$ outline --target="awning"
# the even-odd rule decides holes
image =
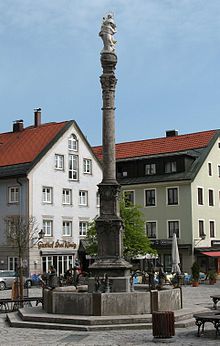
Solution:
[[[213,252],[201,252],[201,254],[212,257],[220,257],[220,251],[217,251]]]
[[[64,255],[76,255],[77,251],[78,250],[72,249],[42,249],[40,250],[40,254],[41,256],[48,255],[57,255],[55,256]]]

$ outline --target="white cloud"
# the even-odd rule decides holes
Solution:
[[[60,41],[68,39],[71,37],[78,41],[82,40],[84,46],[88,45],[92,46],[92,41],[97,40],[97,36],[100,26],[102,17],[109,10],[115,13],[116,21],[118,28],[118,41],[127,41],[126,46],[132,49],[136,46],[135,41],[139,41],[139,46],[146,46],[161,47],[172,42],[178,45],[179,43],[184,44],[190,42],[213,41],[220,42],[220,0],[207,1],[203,0],[86,0],[40,0],[36,1],[30,0],[5,0],[0,2],[0,34],[7,34],[8,31],[14,31],[17,36],[27,39],[41,39],[46,37],[53,41]],[[130,40],[132,43],[132,47],[130,47]]]

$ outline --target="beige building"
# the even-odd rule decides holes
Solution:
[[[204,272],[213,267],[220,273],[220,130],[214,130],[182,135],[178,135],[177,130],[166,131],[166,137],[117,144],[116,149],[117,165],[116,163],[117,178],[122,187],[123,192],[130,201],[140,206],[144,216],[147,235],[158,252],[160,260],[166,272],[171,270],[171,247],[173,232],[176,232],[180,254],[182,270],[186,272],[191,272],[190,268],[195,258],[200,264]],[[95,147],[94,151],[101,160],[101,147]]]

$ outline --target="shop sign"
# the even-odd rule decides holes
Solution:
[[[220,246],[220,240],[214,240],[212,241],[211,242],[211,246]]]
[[[57,240],[55,243],[55,241],[51,242],[47,241],[48,242],[44,242],[42,241],[38,242],[38,249],[47,248],[71,248],[75,249],[76,247],[76,243],[68,241],[61,241]]]
[[[172,240],[168,240],[164,239],[165,240],[161,239],[163,240],[154,240],[150,242],[155,246],[162,246],[160,247],[167,246],[171,246],[172,242]]]

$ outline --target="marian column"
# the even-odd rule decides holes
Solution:
[[[99,36],[102,38],[104,46],[101,52],[101,62],[103,73],[100,78],[102,90],[103,105],[102,109],[103,115],[103,181],[98,185],[100,197],[100,215],[96,221],[96,225],[98,244],[98,253],[97,260],[90,267],[94,280],[90,281],[89,290],[92,291],[99,285],[98,280],[104,277],[108,279],[111,292],[126,292],[130,291],[130,284],[129,282],[131,265],[123,259],[122,253],[123,249],[122,239],[123,235],[123,224],[120,217],[119,206],[119,202],[120,186],[116,180],[115,145],[115,89],[117,81],[114,73],[117,61],[117,56],[115,52],[115,41],[112,36],[116,33],[116,26],[112,14],[108,14],[103,20]]]

